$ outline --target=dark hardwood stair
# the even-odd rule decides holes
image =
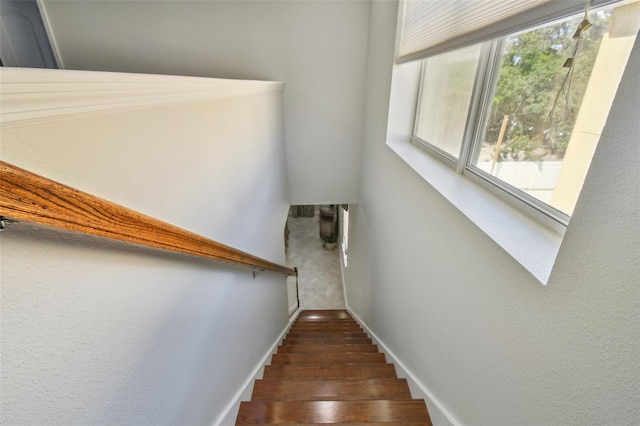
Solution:
[[[291,332],[300,333],[325,333],[328,331],[345,331],[349,332],[361,333],[365,331],[358,325],[339,325],[323,326],[320,324],[312,324],[314,325],[297,326],[291,327]]]
[[[317,344],[299,345],[288,345],[279,347],[278,353],[285,353],[328,352],[378,352],[378,349],[376,345],[368,344],[329,344],[315,343]]]
[[[359,401],[253,401],[246,405],[248,409],[241,409],[238,418],[237,424],[280,424],[355,423],[364,424],[372,422],[382,423],[413,422],[425,422],[417,424],[428,424],[428,416],[424,401],[416,400],[361,400]]]
[[[308,331],[292,330],[287,334],[286,339],[312,339],[316,338],[335,339],[340,338],[363,339],[368,340],[369,338],[367,334],[362,331],[353,330],[351,331],[326,331],[326,330],[322,332],[318,331]]]
[[[412,399],[405,379],[387,378],[377,378],[375,379],[326,379],[322,380],[312,379],[261,379],[256,381],[252,396],[252,401],[259,400],[370,400],[384,399],[388,400],[403,399]]]
[[[393,364],[386,364],[377,363],[373,364],[304,364],[300,365],[290,364],[273,364],[265,367],[263,378],[288,378],[292,377],[301,378],[311,378],[326,379],[341,378],[345,379],[354,378],[393,378],[397,377]]]
[[[345,310],[307,310],[302,312],[301,312],[298,318],[298,321],[330,320],[335,320],[342,319],[350,321],[355,321],[351,315]]]
[[[412,399],[406,379],[397,379],[394,365],[386,363],[385,357],[371,341],[356,321],[345,310],[302,311],[276,353],[272,356],[271,364],[265,367],[263,377],[255,382],[251,401],[241,402],[236,425],[263,424],[338,424],[342,425],[355,424],[412,426],[432,424],[424,401]]]
[[[282,345],[289,345],[312,344],[371,344],[370,338],[353,338],[337,336],[331,336],[327,337],[311,337],[303,338],[295,337],[291,338],[287,337],[283,340]]]
[[[307,352],[303,353],[278,353],[273,355],[271,361],[272,365],[281,363],[290,364],[297,364],[314,363],[318,364],[355,363],[364,363],[368,364],[375,363],[385,363],[386,359],[383,353],[375,352]]]

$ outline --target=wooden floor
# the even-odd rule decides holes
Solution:
[[[385,357],[372,342],[355,320],[345,310],[314,310],[301,313],[264,372],[263,379],[256,380],[251,401],[241,403],[236,425],[263,424],[358,424],[431,425],[425,402],[411,398],[409,388],[405,379],[398,379],[393,364],[387,364]]]

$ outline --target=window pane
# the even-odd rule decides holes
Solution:
[[[473,165],[571,216],[580,191],[639,27],[639,1],[589,14],[590,28],[584,31],[574,62],[573,72],[562,66],[572,54],[576,41],[573,36],[583,16],[505,39],[500,71],[481,147],[476,149]]]
[[[480,45],[467,48],[429,58],[425,61],[425,66],[422,84],[421,97],[419,101],[419,115],[416,130],[416,136],[426,142],[437,147],[456,158],[459,157],[477,68],[480,54]]]

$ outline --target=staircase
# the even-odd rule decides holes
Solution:
[[[263,424],[367,424],[432,425],[424,401],[412,399],[406,379],[398,379],[393,364],[387,364],[383,353],[379,353],[377,348],[346,310],[308,310],[301,313],[264,372],[263,379],[256,380],[251,401],[241,403],[236,425]]]

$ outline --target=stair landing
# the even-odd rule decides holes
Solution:
[[[394,365],[386,363],[385,357],[371,341],[358,324],[346,310],[306,310],[301,313],[264,372],[263,379],[256,380],[251,401],[242,402],[237,419],[236,425],[267,424],[315,424],[432,425],[424,400],[412,399],[406,380],[397,378]]]

